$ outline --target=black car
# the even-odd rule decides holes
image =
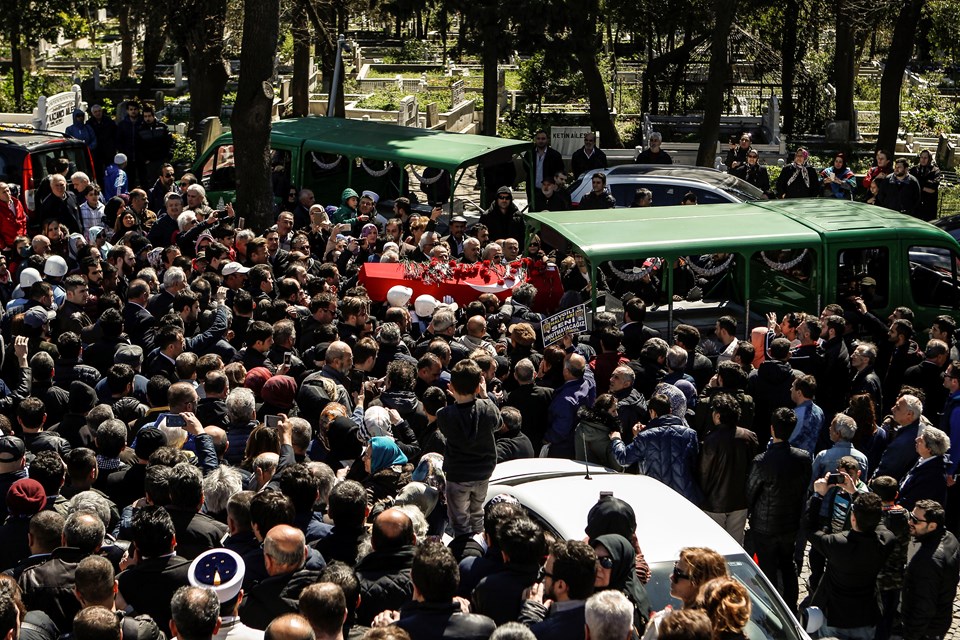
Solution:
[[[17,186],[17,194],[29,217],[40,203],[35,201],[34,196],[36,189],[48,175],[48,164],[57,158],[66,157],[70,162],[70,175],[80,170],[93,178],[95,174],[92,155],[84,142],[57,132],[8,127],[0,127],[0,181]]]

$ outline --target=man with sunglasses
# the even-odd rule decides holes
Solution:
[[[174,169],[169,163],[163,163],[161,167],[156,181],[149,191],[148,207],[159,214],[166,213],[166,205],[167,195],[171,193],[180,194],[176,184]]]
[[[479,218],[479,224],[484,226],[488,230],[490,239],[497,240],[509,237],[522,241],[524,237],[524,224],[519,210],[513,201],[512,189],[508,186],[504,186],[497,190],[496,199]]]
[[[945,528],[945,512],[940,504],[932,500],[919,500],[909,515],[909,528],[912,538],[918,543],[919,547],[906,566],[900,611],[903,629],[900,635],[907,640],[928,640],[944,638],[951,625],[953,606],[960,574],[960,546],[955,536]]]
[[[525,600],[522,606],[519,621],[529,626],[538,640],[582,640],[584,636],[585,614],[585,601],[593,594],[596,577],[597,556],[592,547],[585,542],[569,540],[556,542],[552,547],[536,583],[524,593]],[[544,600],[553,600],[549,610],[544,605]]]
[[[572,154],[571,159],[571,166],[574,177],[578,177],[589,171],[599,169],[607,168],[607,158],[604,152],[596,146],[596,132],[588,132],[583,139],[584,145]]]

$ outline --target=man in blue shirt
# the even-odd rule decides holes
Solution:
[[[791,388],[791,398],[796,405],[795,412],[797,419],[796,425],[789,439],[790,445],[803,450],[813,456],[816,452],[816,443],[824,421],[824,415],[822,409],[812,401],[816,391],[816,378],[812,375],[802,375],[794,379]]]

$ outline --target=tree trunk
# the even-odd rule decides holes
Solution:
[[[294,8],[291,33],[293,37],[293,72],[291,84],[292,100],[292,117],[306,117],[309,112],[309,85],[311,46],[311,32],[306,11],[301,3]]]
[[[903,77],[907,64],[912,56],[917,28],[926,0],[908,0],[902,6],[895,24],[893,35],[881,80],[880,101],[880,116],[877,147],[892,152],[896,143],[900,121],[900,102]]]
[[[714,0],[714,27],[712,33],[711,51],[708,80],[704,93],[704,114],[700,133],[701,137],[697,160],[699,166],[713,167],[720,130],[720,122],[724,105],[725,89],[730,70],[728,55],[728,39],[735,17],[737,6],[737,0]]]
[[[781,75],[781,112],[783,120],[782,135],[788,138],[792,137],[794,130],[795,111],[793,95],[797,59],[796,55],[798,38],[797,29],[790,27],[798,24],[800,7],[798,0],[787,0],[785,7],[783,35],[781,45],[781,56],[782,60]]]
[[[856,61],[856,30],[855,23],[850,13],[854,8],[845,0],[838,3],[836,9],[836,35],[834,65],[834,85],[836,89],[836,100],[835,119],[841,121],[848,121],[852,123],[854,118],[854,92]]]
[[[120,79],[123,80],[130,78],[132,74],[133,64],[133,50],[134,46],[133,27],[131,24],[131,10],[130,5],[121,2],[118,8],[118,18],[119,30],[121,41],[121,56]]]
[[[145,13],[145,36],[142,49],[143,63],[143,70],[138,95],[142,98],[150,98],[152,89],[156,83],[156,67],[159,61],[166,39],[168,21],[166,2],[153,2]]]
[[[237,192],[236,215],[252,222],[252,228],[264,229],[272,225],[274,200],[271,181],[270,154],[271,111],[273,95],[272,87],[274,56],[278,44],[280,0],[244,0],[243,35],[241,49],[241,67],[236,102],[230,124],[234,131],[243,131],[244,135],[235,137],[234,144],[237,175]]]
[[[226,0],[190,0],[182,4],[179,12],[172,14],[171,30],[184,52],[188,70],[191,110],[191,123],[195,131],[203,119],[211,116],[220,117],[224,92],[228,78],[223,51],[226,7]],[[258,54],[267,58],[272,68],[276,47],[266,51],[261,47],[256,47]]]
[[[496,17],[487,17],[484,34],[484,41],[482,54],[483,74],[483,130],[485,136],[497,136],[498,118],[498,38],[503,36],[497,27]]]
[[[11,57],[13,80],[14,102],[16,107],[16,111],[21,112],[25,111],[24,98],[24,75],[22,55],[22,36],[19,21],[15,20],[12,23],[12,29],[10,37]]]
[[[590,0],[586,17],[571,22],[571,41],[575,56],[578,60],[587,90],[592,126],[598,133],[605,148],[622,148],[621,139],[611,116],[605,83],[598,65],[599,52],[597,47],[598,35],[596,29],[596,18],[599,12],[598,0]]]

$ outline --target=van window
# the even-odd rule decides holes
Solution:
[[[234,190],[236,186],[235,159],[233,143],[218,146],[214,149],[203,168],[201,177],[201,181],[206,190]]]
[[[39,185],[41,181],[49,175],[47,164],[56,158],[66,157],[70,163],[70,169],[67,178],[75,172],[80,171],[85,173],[89,176],[93,175],[92,168],[89,163],[86,146],[76,146],[72,147],[60,147],[53,149],[31,152],[31,161],[33,172],[34,184]]]
[[[837,288],[837,303],[855,296],[863,296],[865,304],[870,311],[884,309],[888,306],[890,287],[890,265],[889,248],[881,247],[867,247],[845,248],[838,251],[836,260]],[[875,289],[871,290],[860,285],[866,277],[876,281]]]
[[[751,280],[751,299],[765,307],[766,303],[773,308],[798,311],[815,309],[817,302],[817,254],[812,248],[800,249],[772,250],[755,253],[751,258],[750,272]]]
[[[915,303],[922,306],[954,309],[958,307],[957,275],[960,264],[960,258],[949,249],[941,247],[919,246],[910,246],[909,251],[911,293]]]

